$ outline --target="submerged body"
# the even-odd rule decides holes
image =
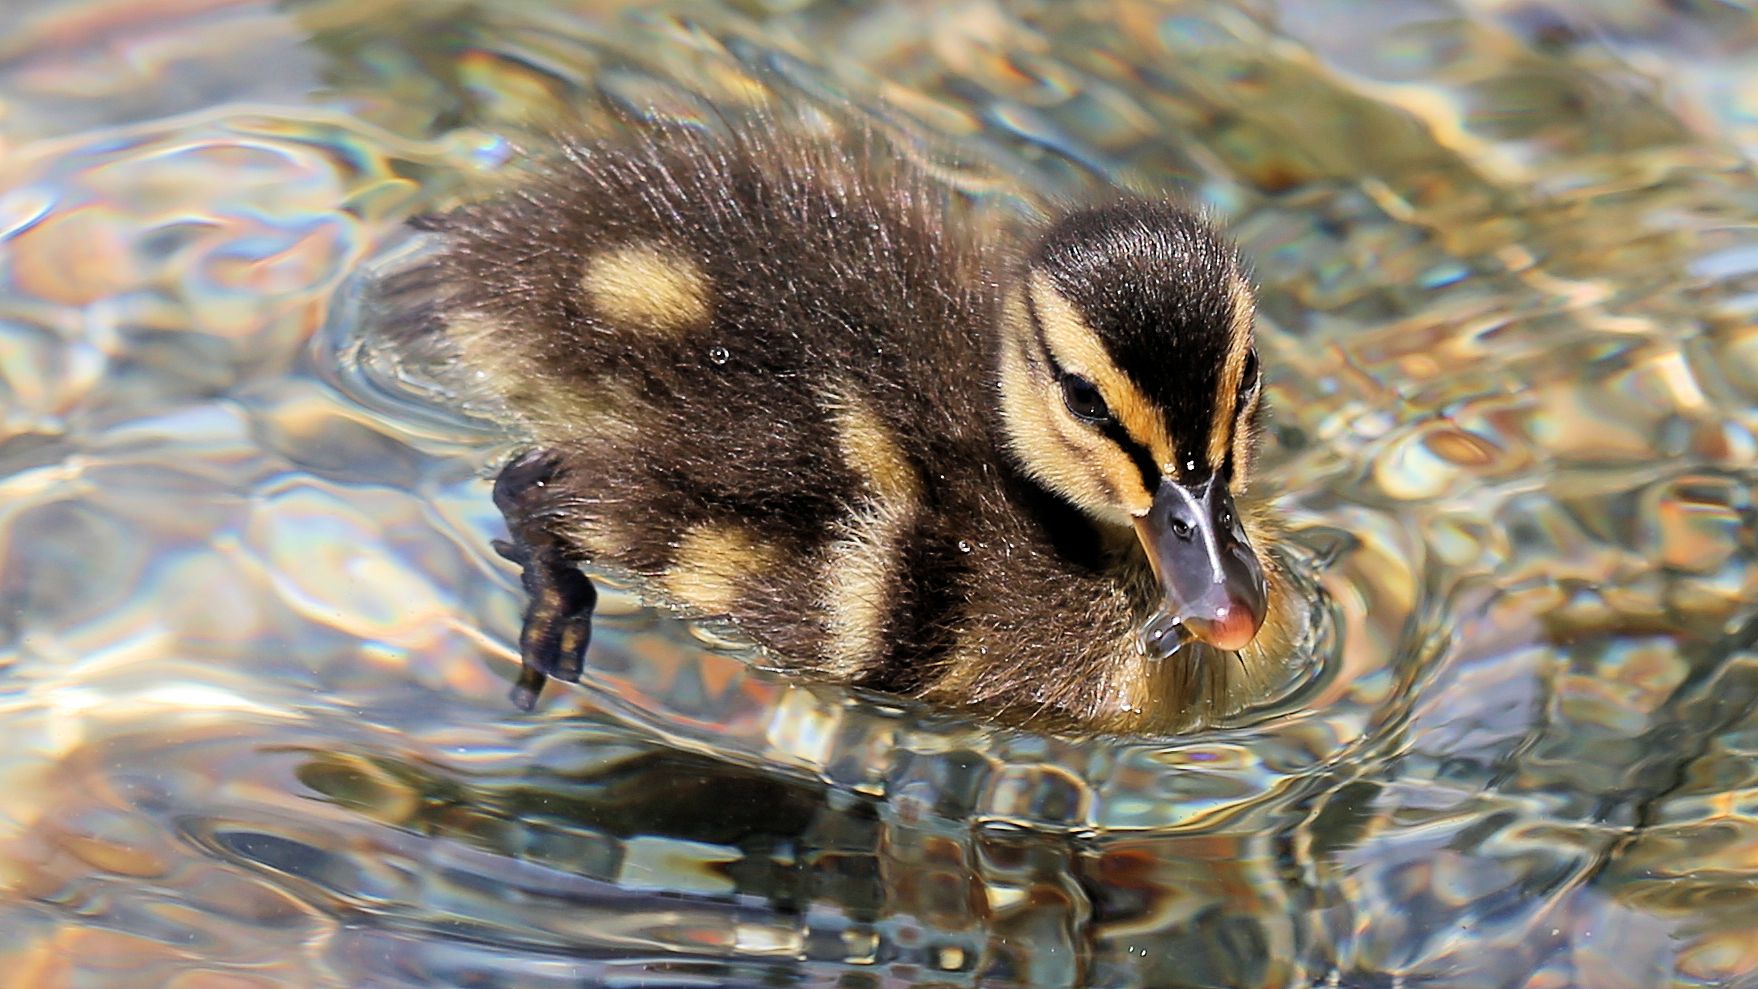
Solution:
[[[544,616],[590,608],[589,590],[557,597],[558,570],[584,563],[637,573],[686,613],[724,619],[767,650],[775,666],[1054,727],[1173,731],[1231,713],[1282,681],[1296,621],[1266,557],[1262,524],[1232,509],[1249,467],[1258,400],[1249,293],[1231,249],[1197,218],[1170,205],[1131,201],[1070,215],[1024,246],[978,236],[960,208],[903,162],[881,151],[743,130],[724,137],[683,129],[649,132],[621,142],[581,143],[509,195],[428,221],[446,239],[430,273],[442,287],[435,320],[537,448],[498,487],[535,602],[526,628],[526,663],[539,673],[576,673],[584,635]]]

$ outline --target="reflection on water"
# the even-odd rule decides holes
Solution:
[[[688,5],[232,2],[148,8],[116,1],[0,14],[0,396],[0,647],[7,754],[0,762],[0,968],[16,986],[1154,985],[1758,986],[1758,553],[1752,487],[1758,444],[1757,21],[1735,5],[1555,5],[1476,0],[1400,4],[1176,2]],[[347,279],[397,244],[399,221],[491,178],[554,107],[694,119],[709,105],[849,100],[910,145],[953,159],[942,180],[1003,208],[1112,183],[1179,189],[1221,213],[1256,265],[1275,421],[1264,486],[1294,527],[1294,551],[1325,591],[1319,681],[1256,723],[1192,738],[1074,740],[1006,731],[756,672],[711,635],[643,610],[630,590],[608,593],[589,682],[522,716],[503,701],[520,605],[482,476],[506,448],[365,333],[379,305]]]

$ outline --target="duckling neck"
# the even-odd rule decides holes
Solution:
[[[1007,469],[1007,481],[1012,493],[1056,554],[1071,565],[1090,572],[1118,571],[1123,576],[1152,572],[1135,531],[1096,520],[1060,495],[1031,478],[1007,453],[1005,441],[997,437]]]

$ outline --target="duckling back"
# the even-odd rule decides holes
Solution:
[[[531,601],[522,647],[527,665],[514,699],[529,704],[546,676],[577,676],[593,598],[576,562],[632,572],[689,614],[727,619],[787,668],[965,707],[1031,725],[1134,730],[1184,728],[1237,710],[1280,678],[1296,624],[1289,596],[1273,594],[1263,634],[1230,658],[1206,654],[1165,661],[1145,655],[1137,635],[1164,597],[1134,532],[1076,505],[1062,488],[1116,500],[1130,470],[1156,473],[1127,427],[1098,413],[1090,381],[1060,368],[1052,350],[1103,366],[1102,343],[1068,300],[1019,275],[1023,258],[983,238],[976,217],[876,142],[830,143],[765,126],[721,132],[665,127],[610,141],[574,142],[506,195],[429,221],[445,245],[421,276],[442,286],[433,311],[464,370],[479,376],[541,453],[509,465],[495,491],[515,536],[504,552],[522,564]],[[1144,288],[1243,285],[1226,251],[1208,251],[1210,266],[1126,265],[1124,283],[1099,286],[1126,303]],[[1140,202],[1108,213],[1072,214],[1075,231],[1096,216],[1131,236],[1214,238],[1190,215]],[[1201,366],[1157,388],[1234,413],[1213,435],[1235,436],[1251,406],[1196,394],[1224,379]],[[1190,329],[1234,341],[1224,353],[1243,356],[1251,324],[1236,287],[1223,316]],[[1124,306],[1167,346],[1190,350],[1182,328]],[[1140,396],[1125,381],[1137,368],[1107,378],[1119,396]],[[1137,419],[1166,411],[1144,400],[1132,407]],[[1242,356],[1227,381],[1246,380]]]
[[[441,310],[464,367],[480,373],[535,443],[556,451],[562,468],[544,503],[585,560],[637,572],[693,613],[734,618],[747,633],[798,665],[853,679],[886,652],[931,650],[925,630],[898,626],[909,614],[942,615],[947,603],[919,600],[957,587],[929,555],[953,564],[955,546],[926,546],[914,538],[951,465],[961,474],[996,457],[987,426],[991,294],[982,249],[949,231],[947,196],[883,153],[765,133],[664,129],[619,142],[575,143],[510,195],[460,209],[433,222],[448,238],[437,272],[449,295]]]

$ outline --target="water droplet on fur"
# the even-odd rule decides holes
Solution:
[[[730,359],[730,353],[728,349],[722,346],[717,345],[710,348],[708,355],[711,362],[716,365],[726,365]]]
[[[962,539],[957,542],[957,547],[961,553],[969,553],[973,551],[973,545],[967,541]]]

